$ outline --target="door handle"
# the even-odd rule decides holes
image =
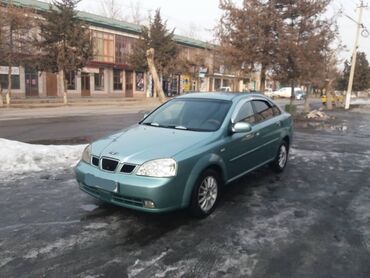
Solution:
[[[256,137],[260,135],[260,134],[261,133],[257,132],[253,134],[256,136]]]
[[[255,137],[257,135],[255,133],[251,133],[246,135],[242,138],[242,142],[249,140]]]
[[[281,122],[279,121],[280,122],[276,122],[276,125],[280,127],[281,126]]]

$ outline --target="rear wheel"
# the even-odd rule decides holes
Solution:
[[[208,169],[202,173],[197,182],[193,190],[190,207],[190,210],[193,215],[200,218],[203,218],[211,214],[215,209],[219,196],[221,184],[222,183],[218,173],[212,169]]]
[[[279,147],[278,152],[274,160],[271,165],[273,170],[276,172],[281,172],[284,170],[288,160],[289,147],[287,142],[285,141],[283,141]]]

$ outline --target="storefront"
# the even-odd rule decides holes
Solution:
[[[20,67],[11,67],[11,89],[14,90],[20,90]],[[9,67],[4,66],[0,66],[0,91],[1,89],[4,91],[8,89],[8,75]]]

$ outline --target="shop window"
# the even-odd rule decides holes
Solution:
[[[214,90],[218,91],[219,89],[220,91],[221,85],[221,79],[216,78],[215,81]]]
[[[231,83],[229,79],[223,79],[223,83],[222,81],[223,85],[223,87],[231,87]]]
[[[133,53],[132,52],[134,42],[134,38],[127,37],[118,35],[116,35],[115,38],[115,62],[118,64],[128,64],[129,62],[129,55]]]
[[[104,69],[100,68],[99,71],[99,73],[95,73],[94,76],[95,90],[98,91],[103,91],[104,89]]]
[[[97,31],[93,31],[93,35],[94,55],[94,61],[113,63],[114,63],[114,36],[113,34]]]
[[[72,72],[67,72],[65,76],[65,78],[67,82],[67,89],[70,90],[76,90],[76,76],[74,71],[70,71]]]
[[[179,76],[177,75],[175,76],[171,79],[170,89],[170,93],[173,94],[177,94],[180,92],[178,90],[179,84],[178,85]]]
[[[191,88],[190,76],[186,74],[184,76],[183,74],[182,81],[182,88],[183,92],[188,92],[192,89]]]
[[[123,86],[123,71],[121,70],[116,70],[116,68],[113,72],[113,84],[114,90],[122,90]]]
[[[11,89],[20,89],[20,80],[19,75],[11,75]],[[7,90],[8,86],[8,75],[6,74],[0,74],[0,85],[3,90],[3,91]]]
[[[144,91],[144,73],[142,72],[137,72],[136,75],[136,91]]]

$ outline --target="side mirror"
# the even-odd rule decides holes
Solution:
[[[252,126],[248,123],[244,122],[238,122],[234,124],[233,124],[232,128],[232,132],[235,133],[246,133],[251,131],[252,130]]]

